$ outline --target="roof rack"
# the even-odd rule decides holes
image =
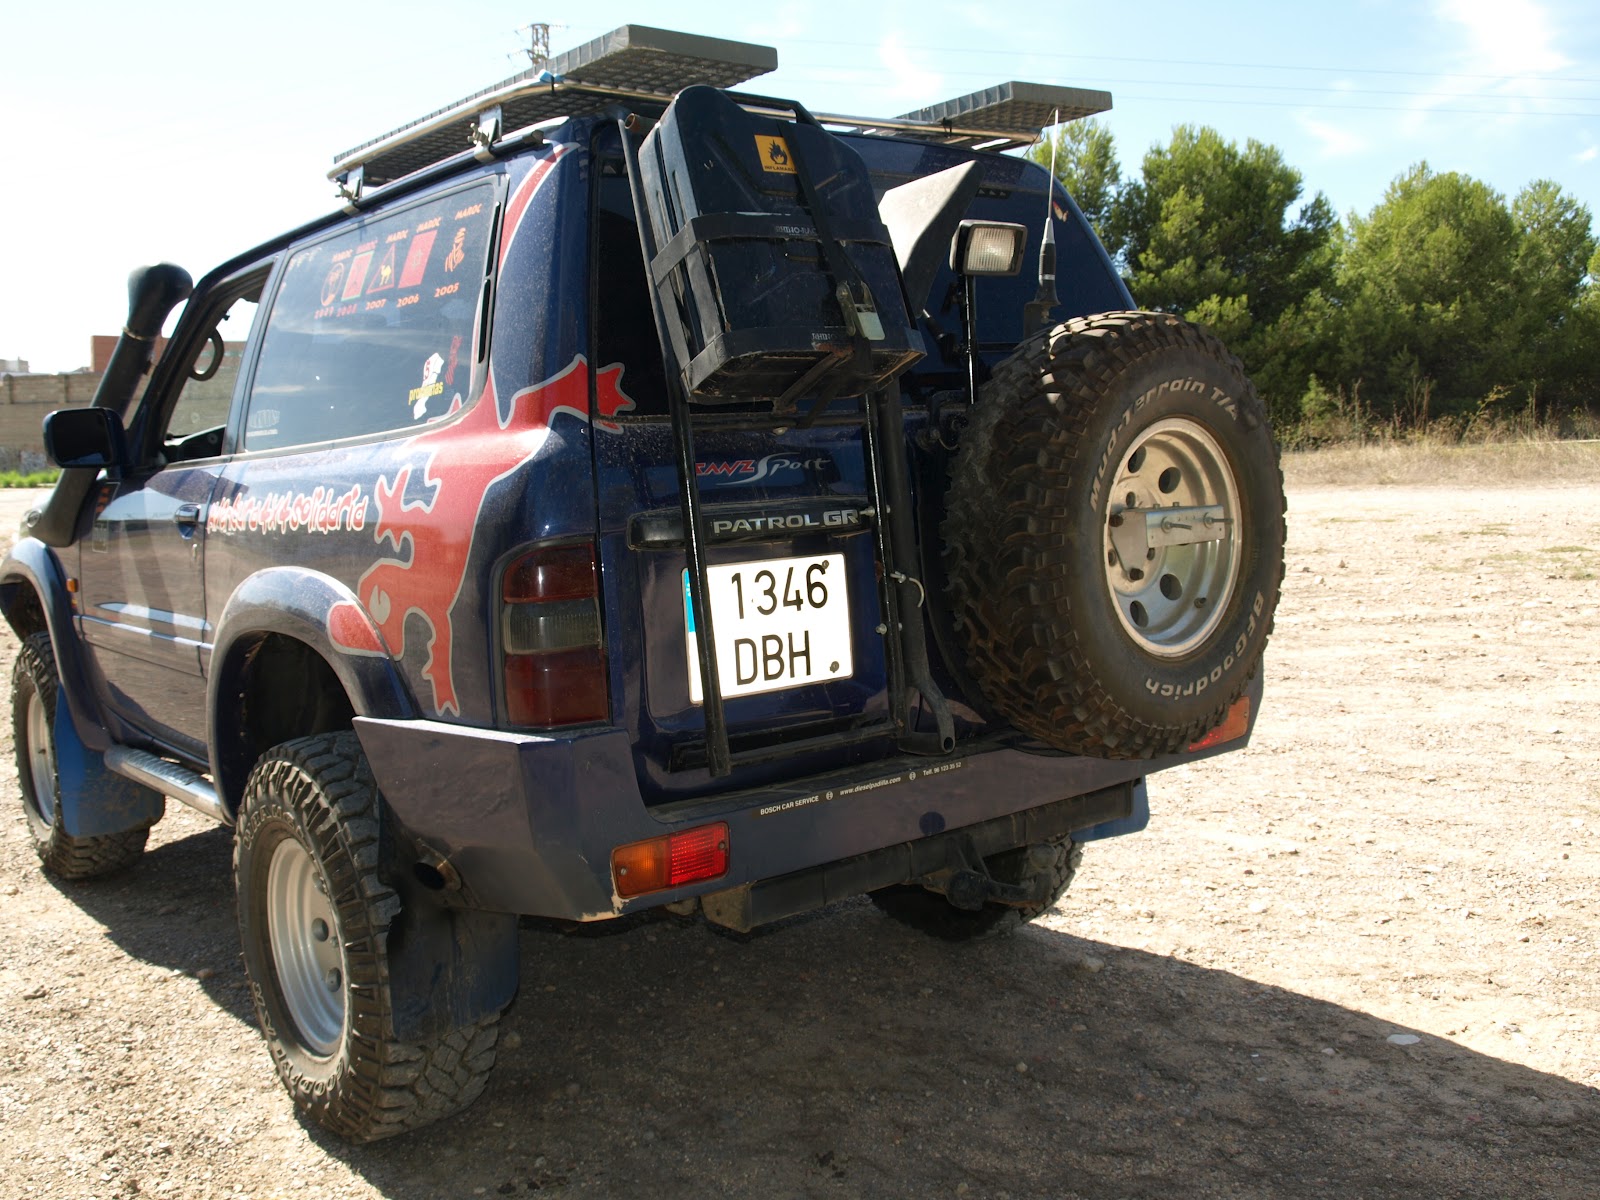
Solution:
[[[338,155],[328,175],[353,204],[365,187],[389,183],[472,149],[485,159],[501,137],[544,121],[594,113],[623,101],[667,103],[680,90],[699,83],[728,89],[777,68],[776,48],[637,25],[627,25],[553,58],[544,69],[526,71]],[[950,145],[999,150],[1031,144],[1046,126],[1110,110],[1113,98],[1105,91],[1011,81],[892,119],[817,113],[818,121],[836,128],[913,137]],[[749,109],[763,110],[760,98],[735,97]]]
[[[776,48],[637,25],[626,25],[575,49],[553,57],[543,69],[526,71],[336,156],[329,178],[336,180],[359,168],[367,186],[389,182],[516,130],[543,120],[598,111],[621,99],[658,99],[664,102],[681,90],[697,83],[729,88],[777,68]]]
[[[945,135],[940,139],[954,145],[977,145],[1005,139],[1006,145],[990,145],[985,148],[999,149],[1032,143],[1049,126],[1095,115],[1112,109],[1112,94],[1101,90],[1011,81],[903,115],[901,121],[938,127]]]

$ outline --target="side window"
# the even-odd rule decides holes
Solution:
[[[620,155],[599,158],[595,238],[595,269],[596,277],[594,325],[595,359],[600,367],[623,363],[622,387],[636,405],[632,415],[662,415],[668,411],[661,351],[629,184]]]
[[[226,424],[246,342],[257,311],[260,297],[259,281],[251,292],[234,300],[215,322],[211,333],[190,364],[178,398],[167,423],[166,438],[170,442],[207,430],[218,429]]]
[[[478,332],[476,325],[496,210],[494,186],[484,184],[344,226],[333,235],[294,251],[270,310],[248,404],[243,449],[273,449],[405,428],[443,418],[469,396]]]

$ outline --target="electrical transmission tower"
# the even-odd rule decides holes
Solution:
[[[521,53],[528,58],[531,68],[536,71],[543,69],[549,60],[549,40],[552,27],[551,23],[533,23],[515,30],[518,35],[527,34],[529,44]]]

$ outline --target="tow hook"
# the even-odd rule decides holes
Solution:
[[[988,904],[1025,908],[1047,902],[1052,896],[1052,880],[1049,875],[1056,852],[1048,845],[1033,845],[1026,848],[1026,873],[1022,882],[1015,884],[1000,882],[986,872],[968,867],[948,868],[917,880],[923,886],[942,893],[953,907],[967,911],[978,911]]]
[[[944,893],[950,904],[959,909],[973,912],[982,909],[986,903],[998,903],[1010,906],[1022,906],[1034,901],[1034,890],[1028,886],[1005,884],[974,871],[962,870],[953,873],[945,884]]]

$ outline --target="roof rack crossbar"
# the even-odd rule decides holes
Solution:
[[[667,104],[679,90],[700,82],[727,89],[777,68],[775,48],[629,24],[551,60],[547,70],[523,72],[339,155],[327,176],[338,183],[352,178],[358,169],[366,187],[376,188],[470,151],[482,158],[492,153],[496,137],[485,130],[484,116],[498,109],[500,138],[560,118],[593,114],[619,102]],[[890,119],[817,113],[820,123],[841,129],[914,137],[966,148],[1003,150],[1032,144],[1046,126],[1110,110],[1112,97],[1105,91],[1012,81]],[[750,111],[770,111],[770,102],[732,93]]]

